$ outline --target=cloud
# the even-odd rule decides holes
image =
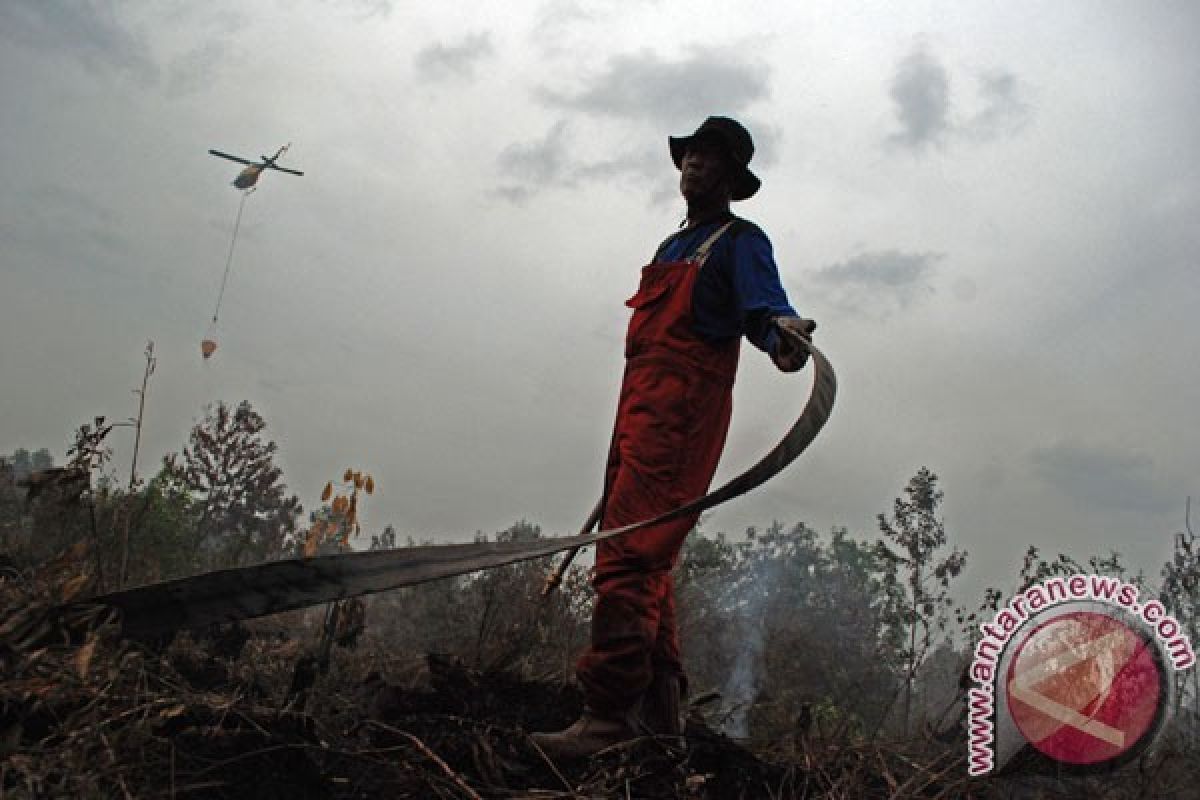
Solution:
[[[923,44],[919,44],[898,66],[889,90],[899,128],[887,137],[888,144],[920,154],[932,147],[942,147],[955,138],[965,138],[980,142],[989,141],[1018,132],[1030,117],[1030,107],[1025,99],[1026,87],[1014,73],[1003,69],[994,69],[983,72],[976,76],[978,109],[964,119],[955,119],[951,112],[951,74]]]
[[[963,125],[964,132],[977,139],[989,140],[1014,133],[1020,129],[1029,118],[1030,108],[1024,97],[1024,86],[1013,73],[1001,69],[982,73],[978,78],[980,98],[983,104],[982,108]]]
[[[658,0],[555,0],[548,0],[539,7],[532,31],[532,41],[543,50],[554,52],[570,48],[570,35],[590,24],[607,19],[625,20],[630,10],[657,4]]]
[[[738,52],[721,48],[697,47],[679,60],[667,60],[648,50],[633,54],[616,55],[609,60],[605,69],[585,86],[572,91],[560,91],[544,88],[538,93],[540,98],[547,106],[620,119],[655,123],[664,130],[698,125],[698,116],[711,114],[735,114],[768,95],[769,69]]]
[[[930,280],[936,263],[945,257],[940,252],[908,253],[895,250],[883,250],[862,253],[847,260],[822,268],[811,276],[814,288],[832,302],[845,310],[880,319],[887,317],[894,311],[904,309],[916,302],[919,296],[933,292]]]
[[[572,158],[568,124],[564,119],[553,125],[541,139],[527,143],[510,145],[499,154],[498,163],[500,171],[514,182],[504,185],[497,190],[499,195],[514,202],[523,202],[541,190],[549,188],[569,188],[588,182],[628,179],[641,180],[671,174],[665,171],[672,168],[664,145],[659,152],[650,147],[621,153],[609,158],[592,161]]]
[[[538,12],[537,21],[533,29],[534,41],[541,43],[557,41],[562,38],[567,29],[580,22],[594,19],[595,15],[573,0],[548,0]]]
[[[566,148],[565,139],[567,126],[564,120],[553,125],[542,139],[528,144],[508,146],[500,155],[500,166],[504,172],[518,178],[540,184],[552,184],[562,181],[566,171]]]
[[[690,133],[709,114],[738,115],[756,138],[755,166],[774,162],[781,138],[779,130],[741,113],[751,104],[767,96],[769,70],[731,50],[697,47],[678,60],[664,59],[650,51],[613,56],[598,76],[569,92],[543,87],[535,95],[545,105],[573,117],[594,117],[572,130],[588,130],[586,140],[580,135],[568,144],[565,121],[555,125],[543,140],[532,144],[512,145],[500,154],[500,170],[519,183],[504,185],[498,194],[519,203],[545,187],[571,187],[582,183],[620,180],[636,182],[654,205],[677,197],[676,176],[668,154],[666,136]],[[604,154],[584,152],[600,145]]]
[[[889,137],[889,142],[916,151],[922,151],[932,145],[940,144],[949,130],[949,77],[947,71],[924,47],[920,45],[900,63],[889,90],[901,128]]]
[[[659,148],[644,148],[640,150],[625,152],[615,157],[578,165],[574,172],[581,180],[607,180],[628,177],[648,178],[656,176],[664,172],[664,166],[669,164],[669,156],[665,147]]]
[[[539,189],[548,187],[573,185],[574,181],[568,161],[566,141],[567,124],[564,120],[553,125],[541,139],[524,144],[509,145],[499,154],[498,163],[500,171],[517,183],[501,186],[497,191],[501,196],[514,202],[523,202]]]
[[[8,0],[0,4],[0,35],[16,43],[40,49],[66,52],[76,57],[89,69],[112,69],[125,72],[145,81],[153,81],[158,74],[145,38],[128,30],[116,17],[111,4],[95,2],[57,3],[40,0]]]
[[[495,190],[498,195],[517,204],[525,202],[544,189],[577,187],[583,184],[625,181],[637,184],[639,191],[644,190],[650,204],[660,204],[678,198],[678,174],[671,162],[665,140],[617,152],[610,156],[591,160],[571,155],[577,152],[577,142],[572,139],[570,127],[564,119],[552,125],[543,138],[530,142],[510,145],[501,152],[498,158],[499,170],[509,181]]]
[[[421,50],[415,58],[415,64],[419,78],[429,81],[444,81],[450,79],[469,79],[473,77],[475,68],[480,61],[492,57],[495,52],[488,33],[478,33],[466,37],[457,44],[451,45],[436,43]]]
[[[1095,509],[1159,512],[1170,510],[1173,500],[1166,497],[1154,482],[1154,463],[1149,457],[1075,442],[1061,442],[1051,446],[1034,450],[1030,456],[1035,475],[1073,500]]]

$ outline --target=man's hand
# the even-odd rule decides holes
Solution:
[[[807,363],[808,351],[804,343],[811,341],[811,335],[817,326],[815,321],[799,317],[777,317],[773,320],[778,334],[778,343],[772,358],[777,367],[784,372],[794,372],[799,370]]]

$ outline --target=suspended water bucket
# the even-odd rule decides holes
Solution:
[[[210,338],[204,338],[201,343],[201,351],[204,359],[207,360],[214,353],[217,348],[217,345],[216,341]]]

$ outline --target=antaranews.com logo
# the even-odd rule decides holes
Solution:
[[[1175,672],[1194,666],[1193,647],[1179,624],[1156,599],[1142,604],[1137,587],[1114,578],[1096,575],[1076,575],[1047,580],[1014,596],[982,629],[983,636],[975,647],[970,673],[974,685],[968,692],[968,772],[975,777],[997,771],[1028,744],[1065,768],[1084,772],[1104,770],[1123,764],[1146,751],[1162,731],[1170,705]]]

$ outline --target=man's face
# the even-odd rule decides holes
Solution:
[[[728,190],[728,177],[729,170],[727,158],[722,147],[714,139],[700,138],[689,146],[681,160],[680,190],[682,195],[689,200],[715,195]]]

